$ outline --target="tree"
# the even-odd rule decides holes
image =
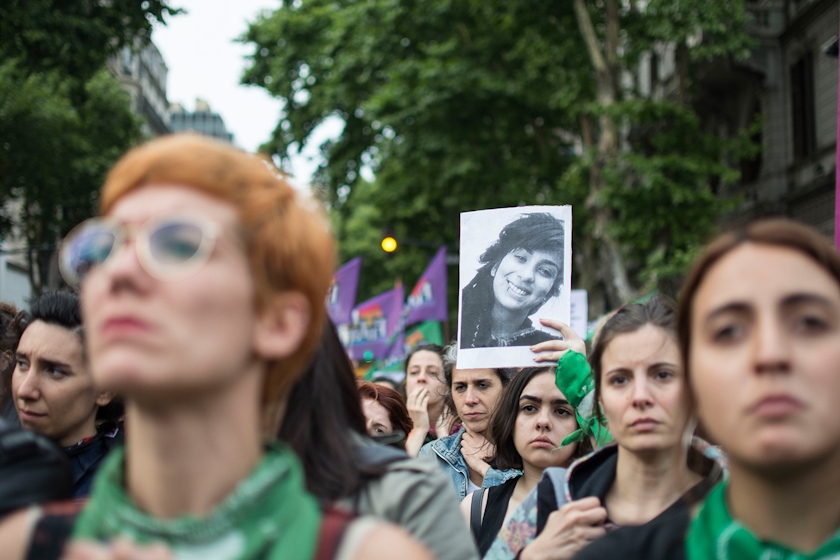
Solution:
[[[686,49],[711,49],[705,42],[713,23],[691,16],[685,24],[667,23],[678,0],[650,1],[646,12],[614,1],[592,2],[581,12],[581,2],[462,0],[314,0],[288,3],[257,18],[243,39],[256,47],[243,82],[260,85],[285,101],[285,113],[266,149],[285,159],[291,145],[304,143],[317,125],[332,114],[346,122],[340,138],[323,147],[326,163],[315,180],[334,212],[344,258],[378,251],[363,230],[365,223],[375,232],[387,224],[403,235],[456,244],[459,211],[524,204],[574,204],[577,285],[602,291],[611,308],[634,296],[641,285],[652,285],[680,271],[673,264],[696,247],[724,208],[709,189],[709,182],[735,180],[738,176],[727,163],[732,142],[705,133],[688,100],[691,85],[686,80],[684,100],[641,95],[638,86],[623,87],[622,77],[631,76],[644,52],[652,50],[673,30],[681,31]],[[382,263],[382,270],[412,279],[422,271],[422,260],[408,255]],[[719,48],[716,57],[742,50],[746,40],[738,27],[744,18],[727,21],[738,39]],[[358,174],[365,164],[377,173],[374,184],[362,183]],[[605,67],[594,66],[594,52],[600,53]],[[366,283],[377,290],[391,278]]]
[[[54,246],[76,224],[96,213],[97,192],[107,170],[122,153],[141,139],[139,122],[129,110],[129,98],[105,66],[107,57],[138,36],[148,36],[153,20],[163,21],[164,16],[178,12],[159,0],[137,2],[126,0],[95,2],[48,0],[13,0],[0,7],[0,206],[0,238],[15,234],[26,244],[28,267],[33,293],[38,296],[45,287],[58,285]]]

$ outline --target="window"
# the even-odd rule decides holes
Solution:
[[[814,99],[814,81],[813,54],[809,52],[800,58],[791,68],[791,93],[794,151],[794,160],[798,161],[813,155],[816,151],[816,131]]]

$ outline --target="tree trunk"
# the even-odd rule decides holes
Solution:
[[[590,173],[590,189],[586,204],[594,219],[593,238],[600,243],[599,262],[610,306],[617,307],[636,298],[636,293],[630,283],[620,246],[609,230],[612,219],[611,208],[599,201],[602,188],[602,173],[605,167],[615,165],[618,152],[618,127],[607,109],[614,105],[617,98],[617,68],[619,33],[619,0],[606,0],[606,28],[605,53],[601,51],[593,24],[583,0],[574,0],[574,6],[580,30],[586,44],[597,78],[597,101],[603,110],[599,118],[599,139],[596,153]]]

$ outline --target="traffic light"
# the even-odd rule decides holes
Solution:
[[[391,229],[384,229],[383,232],[383,237],[381,242],[381,246],[384,251],[388,253],[393,253],[397,248],[398,244],[396,238],[395,238]]]

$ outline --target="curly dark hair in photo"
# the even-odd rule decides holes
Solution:
[[[495,412],[490,422],[489,437],[496,447],[496,453],[489,463],[493,468],[501,470],[516,469],[522,470],[523,466],[522,459],[514,444],[514,439],[517,417],[519,412],[520,398],[525,388],[534,377],[543,373],[553,373],[554,368],[546,367],[523,368],[504,390],[501,396]],[[584,456],[594,450],[590,438],[586,438],[582,441],[577,443],[572,459],[576,459]]]
[[[493,268],[500,263],[505,256],[517,249],[524,249],[532,253],[538,250],[542,251],[555,246],[561,254],[565,243],[564,223],[549,213],[532,213],[523,215],[518,219],[506,225],[501,232],[497,241],[485,250],[478,260],[482,265],[471,282],[464,290],[464,300],[468,297],[481,298],[487,301],[470,302],[478,305],[479,310],[489,308],[494,296],[493,291],[488,287],[492,285]],[[563,282],[563,258],[558,261],[559,271],[552,287],[545,299],[529,311],[529,315],[535,312],[549,299],[558,295]]]

